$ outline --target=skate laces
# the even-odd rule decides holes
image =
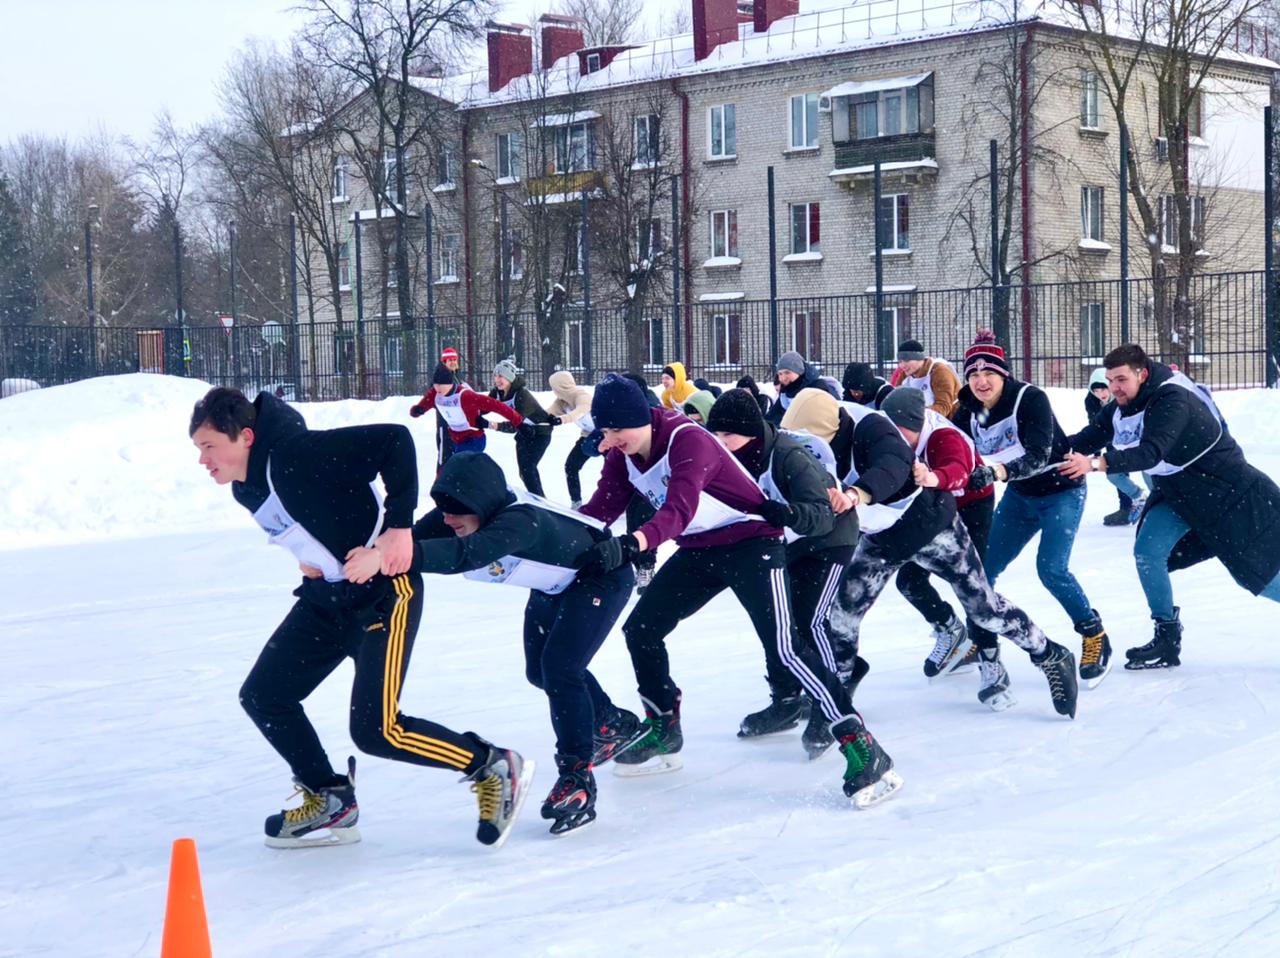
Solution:
[[[978,663],[981,683],[984,689],[1004,682],[1006,673],[1002,663],[998,658],[989,660],[980,655]]]
[[[296,824],[319,815],[324,809],[326,802],[325,796],[319,792],[312,792],[300,785],[290,797],[300,794],[304,796],[303,803],[298,807],[284,811],[284,821],[289,824]]]
[[[1101,632],[1095,635],[1083,637],[1083,642],[1081,662],[1082,666],[1096,665],[1100,663],[1105,632]]]
[[[496,820],[502,797],[502,779],[496,774],[491,772],[483,779],[472,783],[470,790],[476,795],[481,819],[488,820]]]
[[[871,756],[870,739],[869,733],[862,732],[842,742],[842,749],[848,761],[848,766],[845,777],[850,778],[858,774],[869,764]]]
[[[934,626],[933,633],[935,640],[935,646],[927,658],[936,664],[941,664],[954,646],[952,634],[940,626]]]

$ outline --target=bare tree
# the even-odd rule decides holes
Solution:
[[[561,0],[558,10],[564,15],[576,18],[584,22],[584,40],[588,46],[622,45],[631,42],[641,25],[641,17],[644,7],[643,0]]]

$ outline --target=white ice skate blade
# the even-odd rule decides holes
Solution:
[[[986,700],[983,704],[995,712],[1002,712],[1012,707],[1017,704],[1016,698],[1008,691],[997,693]]]
[[[643,763],[636,765],[614,763],[614,776],[626,778],[653,776],[681,770],[683,766],[682,760],[677,752],[671,754],[657,755]]]
[[[890,770],[885,773],[880,780],[854,793],[850,800],[858,809],[866,809],[885,801],[898,791],[903,786],[903,779],[894,771]]]
[[[501,848],[505,843],[519,817],[533,779],[537,764],[532,760],[525,760],[523,764],[521,774],[518,780],[514,808],[505,828],[501,831],[497,840],[489,847],[495,849]]]
[[[1100,685],[1107,676],[1113,667],[1114,663],[1114,657],[1108,661],[1106,667],[1101,675],[1095,678],[1087,680],[1083,680],[1086,688],[1093,689]]]
[[[278,849],[293,849],[353,844],[361,841],[361,834],[355,826],[321,830],[301,838],[284,838],[268,836],[265,839],[265,846]]]

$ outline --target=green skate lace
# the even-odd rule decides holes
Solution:
[[[311,792],[299,786],[290,797],[300,794],[305,796],[303,803],[297,808],[286,810],[284,814],[285,823],[294,824],[316,816],[322,811],[325,805],[325,799],[323,795]]]
[[[860,735],[844,743],[844,753],[849,763],[845,775],[846,780],[853,778],[865,768],[870,759],[870,748],[864,737]]]
[[[491,821],[496,820],[502,796],[502,783],[499,777],[491,774],[482,780],[475,782],[470,786],[470,790],[477,796],[481,819]]]

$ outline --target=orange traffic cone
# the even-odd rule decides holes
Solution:
[[[195,844],[193,839],[183,838],[174,841],[173,845],[167,903],[160,958],[212,958],[211,946],[203,898]]]

